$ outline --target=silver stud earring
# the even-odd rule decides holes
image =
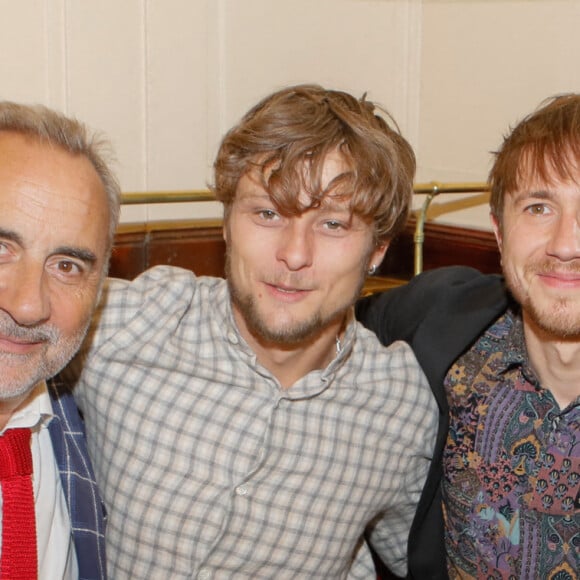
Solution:
[[[376,272],[377,271],[377,267],[376,264],[373,264],[368,270],[367,272],[369,276],[373,276]]]

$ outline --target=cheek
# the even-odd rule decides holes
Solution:
[[[253,249],[237,245],[230,248],[229,252],[230,262],[230,266],[232,269],[234,274],[236,273],[241,274],[246,271],[251,270],[256,263],[259,263],[258,258],[252,250]]]
[[[502,235],[501,246],[500,246],[502,258],[504,261],[508,260],[511,262],[522,262],[526,260],[528,256],[532,253],[534,245],[534,238],[528,233],[524,232],[517,228],[514,227],[510,228],[506,228]]]
[[[229,229],[227,236],[228,240],[227,244],[231,255],[239,259],[250,261],[259,260],[260,256],[266,257],[270,249],[274,247],[275,243],[267,228],[263,230],[257,230],[253,228],[243,228],[232,225]]]
[[[505,245],[501,255],[501,263],[503,272],[506,277],[513,282],[523,277],[522,276],[523,267],[522,262],[526,261],[512,251],[506,251]]]
[[[51,317],[50,321],[52,325],[58,328],[63,338],[73,337],[79,333],[84,331],[89,321],[95,306],[97,298],[97,288],[93,287],[89,290],[81,290],[52,292],[51,303]]]
[[[546,249],[547,243],[544,237],[542,237],[541,232],[533,235],[529,235],[519,238],[507,247],[507,252],[511,257],[512,261],[523,266],[527,263],[541,259],[546,256]],[[506,246],[504,243],[504,249]]]
[[[367,261],[359,254],[355,260],[346,253],[341,256],[337,256],[333,261],[325,260],[321,268],[316,269],[322,278],[328,280],[331,286],[346,288],[355,287],[365,279],[367,268]]]

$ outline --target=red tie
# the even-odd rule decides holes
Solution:
[[[37,580],[37,558],[36,531],[32,477],[32,458],[30,445],[31,429],[8,429],[0,439],[0,479],[2,490],[3,511],[2,516],[2,549],[0,564],[0,578],[14,580]]]

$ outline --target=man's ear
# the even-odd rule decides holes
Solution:
[[[367,265],[367,270],[370,270],[374,265],[377,269],[379,267],[383,260],[390,243],[390,240],[386,240],[388,241],[383,242],[374,249],[369,258],[369,261]]]
[[[490,212],[490,219],[500,253],[502,252],[502,244],[503,242],[501,225],[496,215]]]

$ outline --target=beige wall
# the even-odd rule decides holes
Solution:
[[[484,181],[493,149],[508,126],[547,95],[562,91],[580,90],[580,69],[576,64],[580,41],[575,29],[580,21],[580,0],[561,0],[139,0],[0,0],[3,28],[0,38],[0,98],[45,103],[82,119],[109,135],[117,152],[119,173],[124,191],[170,190],[204,188],[211,176],[211,163],[221,135],[256,100],[278,87],[297,82],[315,82],[363,94],[384,104],[395,116],[417,152],[419,162],[418,181]],[[431,215],[440,221],[487,228],[487,210],[479,197],[461,202],[474,208],[449,213],[447,207],[459,204],[447,199]],[[220,209],[213,203],[202,207],[168,208],[125,208],[124,221],[188,215],[217,215]]]
[[[492,157],[490,152],[496,149],[508,128],[533,109],[546,97],[561,92],[580,92],[580,67],[576,64],[580,51],[580,36],[577,31],[580,20],[580,0],[458,0],[452,1],[426,0],[422,3],[421,82],[419,105],[419,137],[415,144],[420,164],[418,180],[469,181],[482,181],[486,179]],[[448,195],[440,208],[435,207],[432,213],[439,221],[489,228],[485,199],[475,195],[475,206],[448,214],[449,206],[471,205],[469,201],[455,203]]]

